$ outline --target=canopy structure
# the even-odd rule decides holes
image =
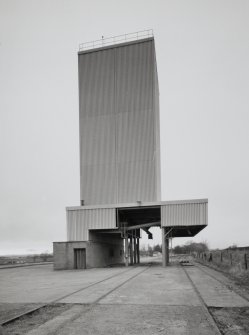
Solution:
[[[166,265],[168,262],[168,239],[176,237],[193,237],[208,225],[208,199],[199,199],[197,200],[163,201],[148,203],[142,203],[142,202],[126,204],[102,205],[71,207],[67,207],[67,221],[68,241],[75,241],[82,240],[86,241],[91,240],[91,233],[106,234],[115,234],[125,240],[125,254],[128,254],[128,239],[135,240],[133,248],[137,248],[138,239],[140,238],[140,229],[144,230],[148,235],[148,239],[152,239],[152,233],[148,230],[152,227],[160,227],[162,230],[162,244],[164,248],[163,252],[166,259]]]

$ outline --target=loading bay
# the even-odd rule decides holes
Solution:
[[[52,271],[52,265],[41,265],[26,267],[0,269],[0,318],[1,324],[15,316],[20,312],[24,313],[32,308],[44,305],[52,305],[61,304],[67,308],[57,315],[41,322],[32,325],[24,334],[35,335],[56,334],[60,335],[75,334],[177,334],[221,334],[208,310],[211,307],[249,307],[249,300],[236,293],[229,286],[228,279],[218,272],[200,265],[190,266],[182,266],[178,263],[173,263],[167,268],[161,267],[161,259],[154,257],[152,262],[147,259],[138,266],[101,268],[82,270]],[[22,332],[13,332],[10,321],[4,328],[5,334],[21,334]]]

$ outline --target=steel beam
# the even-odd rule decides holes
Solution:
[[[160,226],[161,224],[161,222],[159,221],[157,222],[155,222],[143,224],[131,226],[127,226],[127,230],[143,229],[144,228],[155,226]]]

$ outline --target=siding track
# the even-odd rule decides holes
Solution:
[[[127,272],[129,272],[140,267],[140,266],[132,266],[132,267],[113,275],[101,280],[74,291],[68,294],[62,296],[48,303],[42,304],[40,306],[33,308],[29,310],[24,313],[21,313],[16,316],[9,319],[1,323],[1,327],[9,324],[28,315],[31,315],[37,311],[38,311],[47,306],[49,306],[55,304],[64,299],[69,297],[70,296],[85,290],[89,288],[97,285],[101,283],[123,274]],[[150,268],[152,264],[148,263],[149,264],[145,266],[141,266],[142,270],[137,273],[136,273],[132,276],[126,280],[102,295],[95,301],[91,304],[94,305],[98,303],[98,302],[114,291],[133,279],[138,276],[142,273],[146,271]]]
[[[249,302],[249,298],[245,295],[240,292],[234,285],[231,286],[220,279],[219,279],[214,275],[211,274],[203,268],[206,265],[198,265],[195,262],[194,266],[196,267],[208,276],[212,278],[220,283],[229,289],[232,290],[238,295]],[[211,269],[218,272],[218,270],[211,268],[209,269]],[[222,272],[219,273],[223,274]]]
[[[220,335],[221,335],[221,333],[218,328],[216,324],[214,319],[208,309],[208,307],[202,297],[199,291],[194,283],[186,270],[184,265],[181,266],[186,276],[190,282],[200,301],[206,318],[210,325],[213,329],[215,334]]]

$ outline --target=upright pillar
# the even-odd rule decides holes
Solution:
[[[166,247],[165,234],[165,230],[167,230],[163,227],[161,228],[162,238],[162,266],[165,267],[166,267]]]
[[[139,244],[139,238],[137,238],[137,262],[139,265],[140,261],[140,257]]]
[[[167,235],[166,238],[165,242],[166,250],[166,266],[169,266],[169,239]]]
[[[133,238],[134,244],[134,264],[138,263],[137,262],[137,253],[136,238],[136,234]]]
[[[125,256],[124,254],[125,258],[125,266],[127,266],[128,268],[129,262],[129,258],[128,243],[128,235],[126,231],[125,236]]]
[[[130,237],[130,264],[133,265],[133,239],[134,238]]]
[[[162,230],[162,266],[165,267],[169,265],[169,239],[167,233],[167,228],[163,227],[161,228]]]

